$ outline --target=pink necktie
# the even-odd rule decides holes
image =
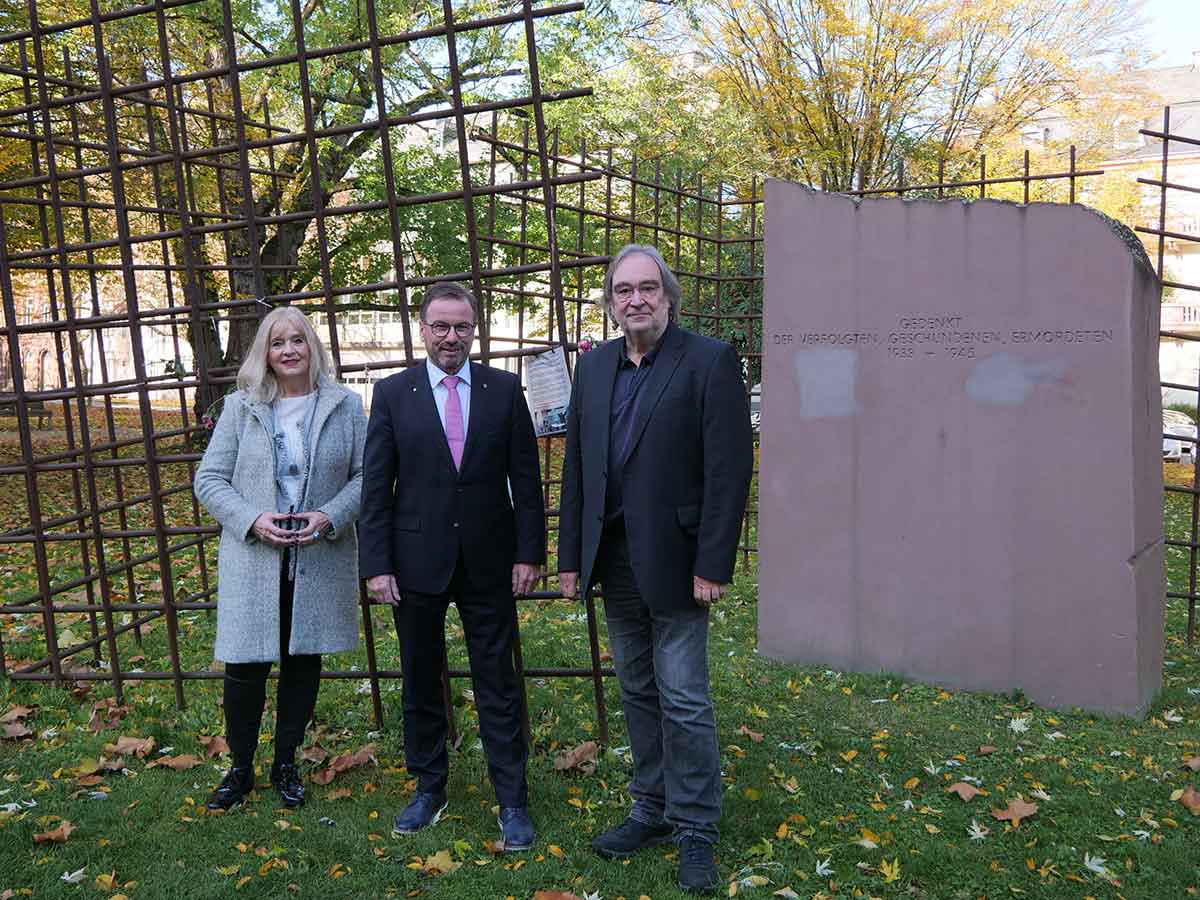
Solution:
[[[460,469],[465,442],[464,425],[461,402],[456,389],[462,379],[457,376],[451,375],[443,378],[442,383],[447,387],[448,393],[445,410],[445,430],[446,436],[456,470]]]

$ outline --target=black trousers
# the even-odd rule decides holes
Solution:
[[[281,564],[280,589],[280,656],[276,706],[275,763],[292,762],[296,750],[302,743],[306,727],[313,714],[320,684],[321,658],[319,654],[293,656],[288,651],[294,603],[294,582],[288,578],[288,551],[284,552]],[[224,681],[224,710],[227,740],[235,766],[247,766],[252,763],[258,741],[266,694],[266,683],[272,663],[268,662],[226,663]]]
[[[400,604],[393,610],[402,663],[405,752],[408,771],[417,778],[420,792],[445,793],[448,778],[447,723],[443,700],[441,674],[445,664],[445,617],[450,601],[456,603],[464,628],[482,741],[497,801],[502,808],[527,806],[526,766],[528,751],[522,728],[520,685],[513,667],[513,647],[517,628],[516,605],[509,585],[483,592],[471,588],[460,561],[447,592],[436,596],[404,591]]]

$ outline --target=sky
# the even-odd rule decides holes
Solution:
[[[1146,30],[1150,43],[1150,49],[1162,55],[1152,64],[1156,67],[1187,65],[1192,59],[1192,51],[1200,50],[1200,0],[1146,0],[1142,13],[1148,22]]]

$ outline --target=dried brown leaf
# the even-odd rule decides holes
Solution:
[[[599,748],[597,741],[586,741],[578,746],[562,752],[555,758],[554,767],[556,771],[564,771],[577,770],[586,774],[591,774],[595,771]]]
[[[330,768],[325,768],[311,775],[310,780],[314,783],[321,785],[328,785],[334,778],[337,774],[337,770]]]
[[[16,722],[25,718],[34,712],[35,708],[18,705],[10,709],[0,716],[0,724],[7,724]]]
[[[202,761],[197,756],[190,754],[181,754],[183,755],[161,757],[148,764],[147,768],[160,767],[170,768],[176,771],[182,771],[193,768],[202,764]]]
[[[205,756],[210,759],[223,754],[228,754],[230,750],[225,738],[221,736],[211,736],[201,735],[198,739],[199,743],[205,748]]]
[[[12,722],[3,725],[3,732],[0,736],[0,738],[14,740],[32,736],[34,733],[21,722]]]
[[[143,758],[155,747],[155,740],[152,736],[147,738],[140,738],[123,735],[114,743],[104,745],[104,751],[108,753],[119,754],[131,753],[139,759]]]
[[[981,756],[987,756],[997,752],[997,747],[989,745],[983,745],[978,748],[977,754]]]
[[[314,745],[300,750],[298,755],[302,760],[319,765],[325,761],[329,756],[328,751],[321,747]]]
[[[748,726],[743,724],[737,732],[746,736],[755,743],[762,742],[765,734],[751,730]]]
[[[1015,828],[1022,820],[1035,814],[1038,810],[1038,805],[1025,800],[1021,795],[1017,795],[1016,799],[1012,800],[1006,810],[991,809],[991,815],[998,820],[1002,821],[1009,820]]]
[[[978,795],[987,795],[988,791],[982,791],[969,783],[965,782],[959,781],[946,788],[947,792],[956,794],[966,803]]]
[[[65,843],[68,839],[75,827],[70,821],[63,820],[58,827],[50,831],[34,834],[34,840],[38,843],[45,843],[49,842],[58,843]]]
[[[577,895],[567,892],[557,891],[537,890],[534,895],[534,900],[582,900]]]
[[[1192,815],[1200,815],[1200,792],[1197,792],[1192,785],[1188,785],[1184,790],[1178,801],[1190,811]]]

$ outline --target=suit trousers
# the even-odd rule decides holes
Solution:
[[[606,526],[597,560],[598,581],[602,584],[609,642],[618,679],[635,772],[629,790],[634,803],[630,817],[648,825],[674,825],[676,840],[693,836],[716,844],[721,812],[720,762],[714,711],[710,693],[707,653],[708,610],[698,605],[693,609],[656,612],[642,598],[630,560],[627,538],[621,519],[615,525]]]
[[[449,603],[455,602],[465,633],[480,733],[498,803],[502,807],[525,807],[527,803],[526,765],[528,753],[522,726],[522,693],[513,665],[513,648],[517,628],[516,604],[509,584],[482,592],[471,586],[460,557],[447,592],[436,596],[404,591],[400,603],[393,611],[402,664],[405,755],[408,772],[417,778],[419,791],[445,794],[448,779],[447,722],[443,700],[441,676],[445,663],[445,618]]]
[[[305,730],[314,710],[319,689],[322,659],[319,654],[292,655],[288,652],[294,603],[294,582],[287,577],[289,550],[282,554],[280,584],[280,655],[276,705],[275,757],[276,763],[293,761],[295,751],[302,743]],[[223,707],[226,723],[226,734],[234,766],[246,766],[251,764],[257,746],[266,693],[266,683],[272,662],[226,663],[223,690]]]

